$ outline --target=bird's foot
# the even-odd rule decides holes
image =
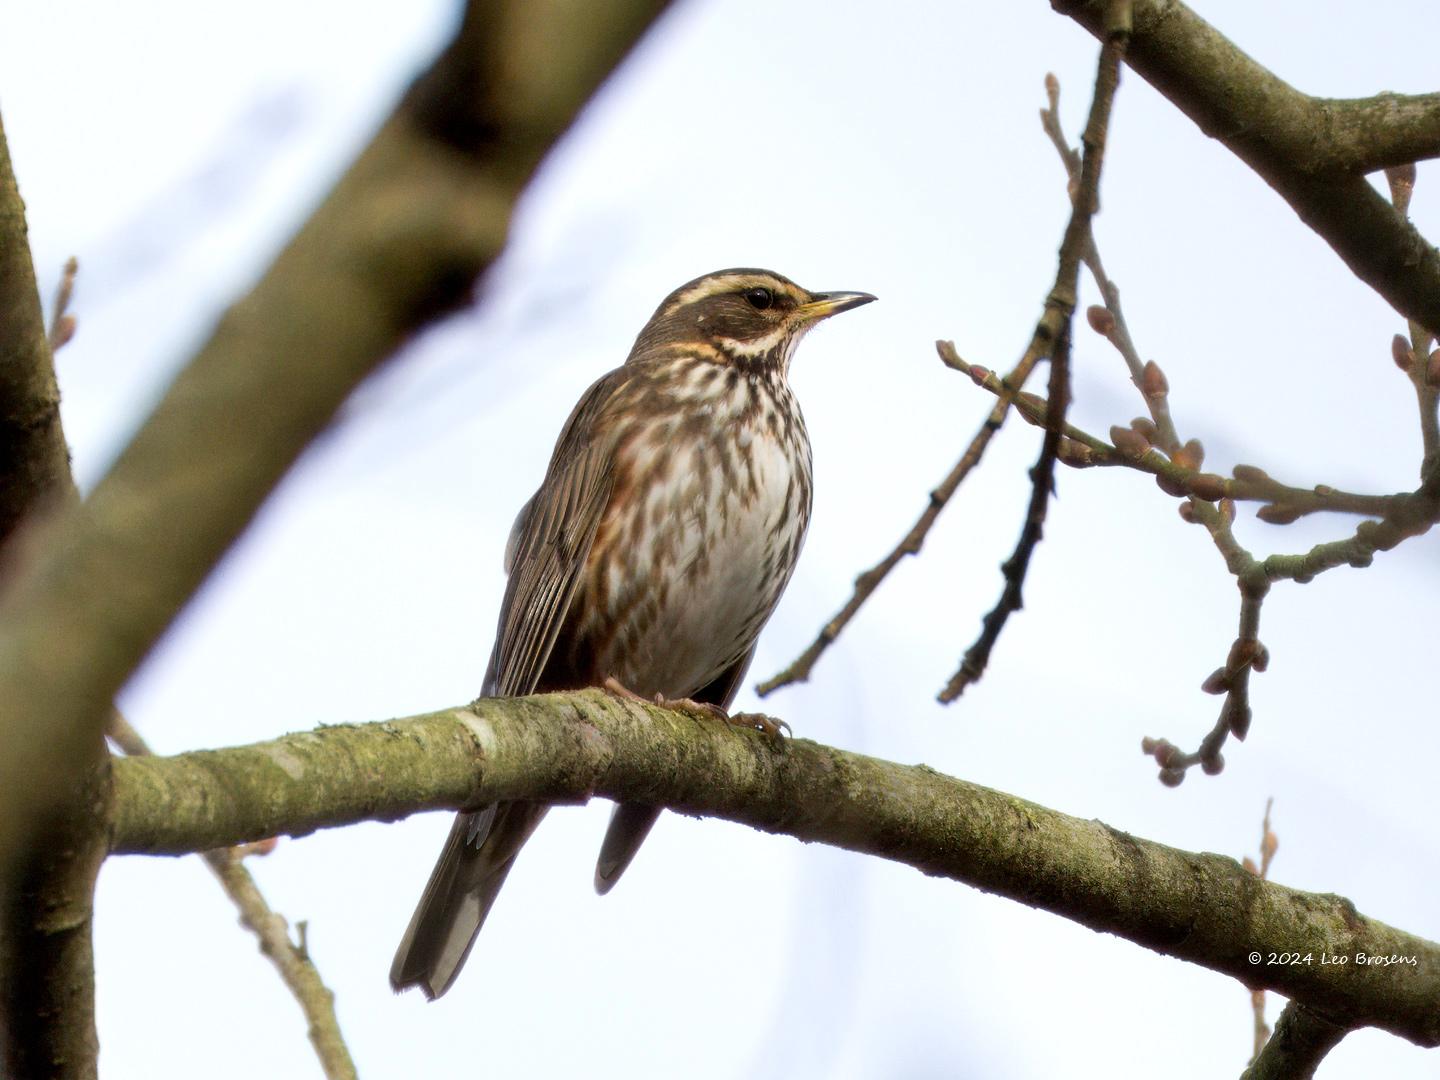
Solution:
[[[649,704],[654,704],[683,713],[697,719],[716,721],[760,731],[777,743],[782,743],[790,728],[785,721],[773,718],[761,713],[729,713],[721,706],[688,698],[670,699],[658,693],[649,699],[632,691],[613,677],[607,677],[602,685],[604,689],[624,699]]]
[[[785,721],[760,713],[737,713],[726,717],[727,723],[736,726],[741,726],[757,730],[768,736],[775,744],[780,745],[791,732],[790,725]]]

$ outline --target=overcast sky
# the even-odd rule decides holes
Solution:
[[[538,483],[560,424],[583,387],[618,362],[659,298],[685,279],[728,265],[770,266],[813,289],[859,289],[881,298],[807,338],[793,370],[816,456],[816,514],[800,571],[761,641],[754,680],[787,664],[911,523],[992,402],[937,361],[932,341],[950,337],[968,360],[1004,369],[1019,356],[1048,289],[1067,208],[1060,164],[1036,121],[1046,70],[1058,74],[1071,138],[1083,123],[1098,45],[1046,4],[691,1],[668,14],[546,165],[517,215],[511,247],[476,307],[427,335],[361,392],[298,467],[123,696],[123,709],[160,751],[231,745],[333,722],[377,720],[462,703],[477,693],[502,588],[501,554],[512,516]],[[364,1076],[861,1077],[1235,1076],[1249,1054],[1250,997],[1235,981],[916,871],[719,823],[665,816],[618,890],[599,902],[589,884],[608,805],[553,812],[519,863],[459,983],[439,1004],[390,994],[387,965],[449,824],[441,813],[286,842],[251,867],[278,911],[309,924],[308,940]],[[1434,940],[1440,935],[1434,793],[1437,537],[1425,537],[1356,570],[1272,590],[1261,625],[1273,665],[1253,682],[1254,728],[1221,775],[1163,789],[1137,747],[1145,733],[1193,746],[1219,704],[1197,689],[1233,639],[1238,595],[1211,544],[1146,477],[1119,470],[1064,472],[1025,596],[984,681],[949,709],[933,701],[993,602],[1021,517],[1038,433],[1012,421],[925,546],[874,599],[804,685],[766,700],[803,737],[938,769],[1181,848],[1243,855],[1256,849],[1266,797],[1275,797],[1276,881],[1350,897],[1362,912]],[[162,0],[17,5],[0,36],[0,101],[47,299],[67,255],[79,256],[78,337],[58,355],[67,432],[82,483],[93,484],[227,302],[254,280],[449,32],[456,5],[254,1],[238,11]],[[1096,233],[1142,352],[1165,367],[1181,434],[1201,437],[1217,470],[1248,461],[1287,481],[1383,492],[1414,487],[1420,450],[1412,391],[1389,359],[1389,337],[1404,326],[1261,181],[1128,72],[1116,105]],[[129,859],[107,863],[98,893],[96,968],[105,1077],[316,1075],[301,1017],[199,860]],[[1335,96],[1436,89],[1422,43],[1440,40],[1434,0],[1257,4],[1203,0],[1201,13],[1301,90]],[[1099,433],[1144,411],[1110,347],[1078,330],[1074,422]],[[1434,1057],[1385,1034],[1359,1032],[1328,1058],[1324,1077],[1433,1076]],[[1344,519],[1273,529],[1242,510],[1239,535],[1260,555],[1348,534]],[[1440,170],[1422,165],[1413,214],[1429,237],[1440,237]]]

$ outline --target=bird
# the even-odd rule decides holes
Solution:
[[[754,654],[756,641],[795,569],[811,511],[811,450],[803,417],[788,381],[789,365],[800,339],[821,320],[875,300],[865,292],[810,292],[768,269],[735,268],[700,276],[668,294],[641,331],[624,363],[591,384],[567,417],[539,489],[518,513],[503,557],[508,580],[481,696],[511,696],[602,686],[619,693],[725,717]],[[452,986],[518,854],[549,808],[541,802],[507,801],[459,813],[395,955],[389,978],[396,993],[416,985],[433,1001]],[[661,812],[659,807],[622,801],[614,808],[597,863],[593,885],[603,895],[618,881]]]

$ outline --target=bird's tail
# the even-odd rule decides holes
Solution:
[[[630,863],[662,811],[660,807],[636,803],[619,803],[615,807],[603,841],[595,872],[594,885],[597,893],[604,895],[613,887]]]
[[[461,969],[518,852],[549,808],[542,803],[510,802],[459,815],[391,964],[390,980],[396,992],[418,985],[431,1001],[446,992]]]

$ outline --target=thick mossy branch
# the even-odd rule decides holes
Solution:
[[[1362,916],[1342,897],[1304,893],[1258,879],[1231,858],[1180,851],[917,766],[904,766],[796,739],[777,745],[762,734],[618,699],[599,691],[499,700],[391,722],[325,728],[243,748],[116,761],[113,852],[175,854],[365,820],[393,820],[419,810],[466,807],[501,799],[585,800],[593,796],[648,802],[889,859],[1003,895],[1285,995],[1346,1026],[1374,1025],[1427,1047],[1440,1044],[1440,946]],[[1356,961],[1360,957],[1406,957],[1401,964],[1379,966]],[[1273,956],[1312,956],[1311,963],[1273,963]],[[1320,956],[1351,958],[1345,965],[1319,963]]]
[[[1197,124],[1243,160],[1290,204],[1301,219],[1329,243],[1348,267],[1402,313],[1434,332],[1440,331],[1440,253],[1364,179],[1363,174],[1396,164],[1440,156],[1440,95],[1406,97],[1390,94],[1354,101],[1314,98],[1296,90],[1243,52],[1179,0],[1136,0],[1127,63]],[[1051,0],[1051,5],[1103,40],[1105,0]]]

